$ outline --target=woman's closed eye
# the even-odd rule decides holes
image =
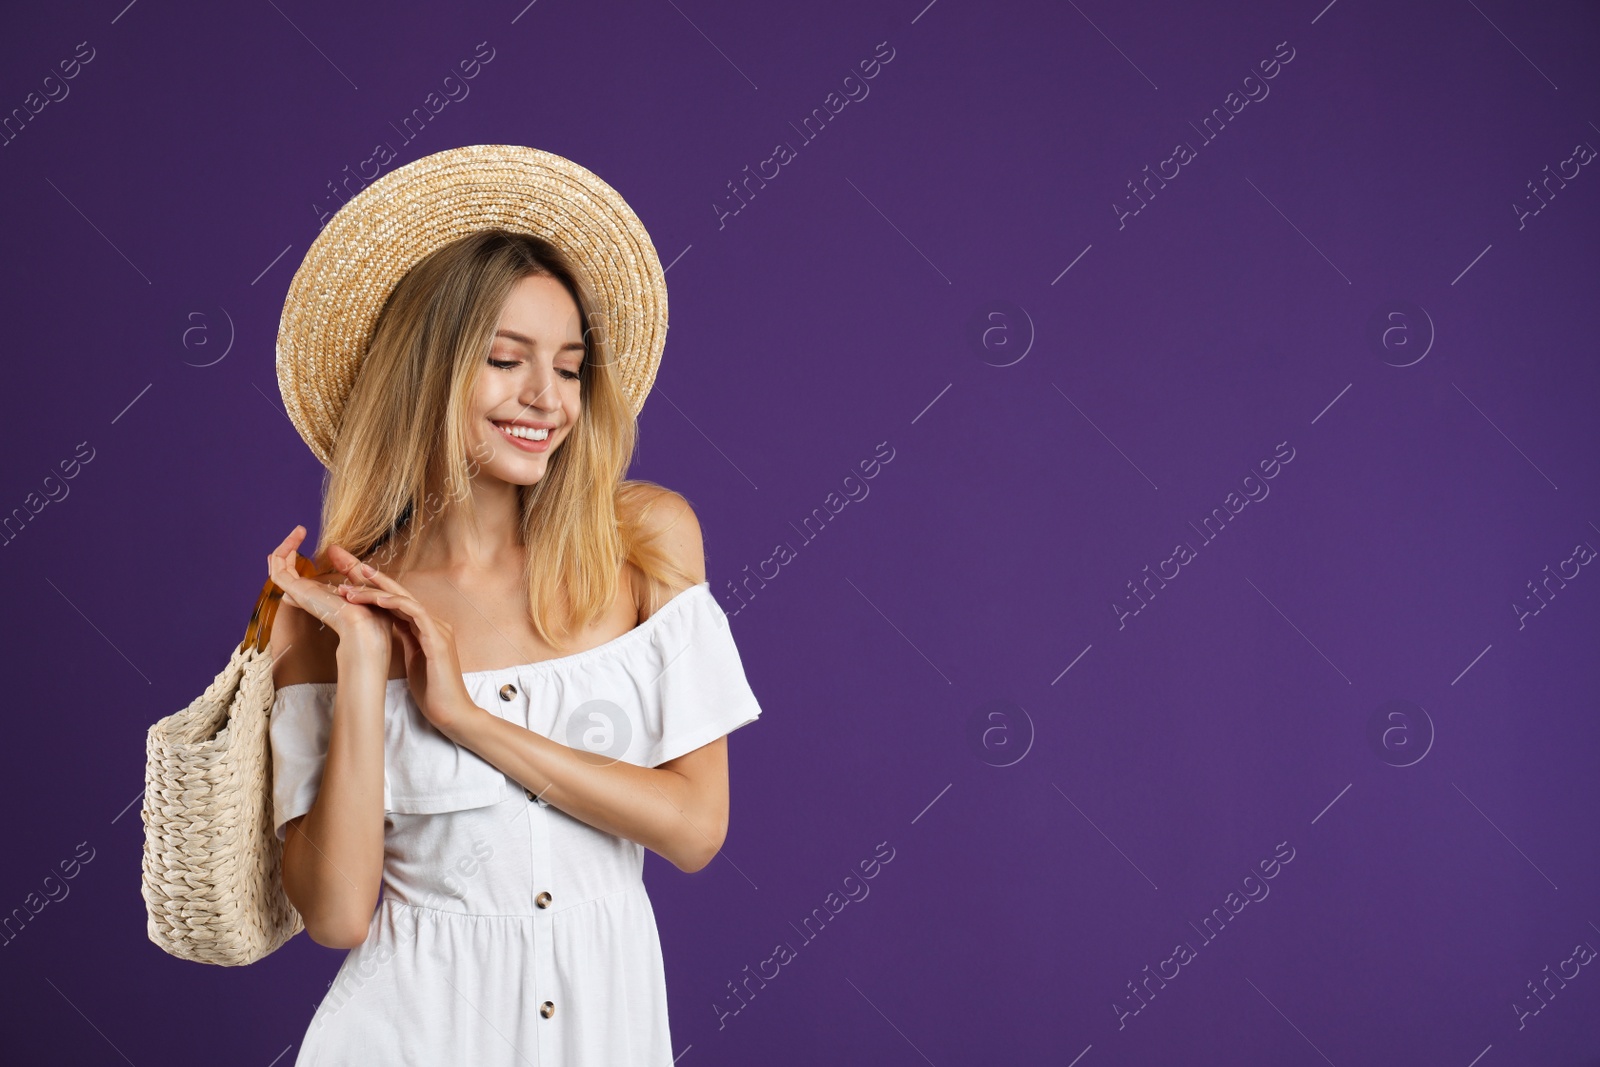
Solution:
[[[499,369],[508,370],[518,366],[521,361],[504,361],[491,358],[488,361],[490,365]],[[581,376],[580,372],[558,367],[558,373],[570,380],[578,380]]]

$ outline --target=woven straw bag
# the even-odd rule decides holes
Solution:
[[[190,961],[228,966],[247,965],[270,954],[304,928],[302,918],[285,895],[281,874],[282,845],[273,826],[272,778],[269,724],[275,692],[268,641],[282,591],[269,579],[264,587],[242,641],[210,686],[186,708],[159,720],[148,730],[145,787],[141,814],[145,829],[142,882],[150,939],[168,953]],[[312,575],[312,562],[296,554],[296,567],[302,575]]]

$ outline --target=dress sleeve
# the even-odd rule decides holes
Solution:
[[[705,583],[678,594],[689,598],[682,611],[669,618],[656,639],[658,677],[654,680],[655,700],[647,701],[646,736],[643,765],[653,767],[701,747],[757,719],[762,710],[750,686],[726,615]]]
[[[274,824],[279,842],[286,840],[286,822],[309,811],[319,791],[331,727],[335,683],[300,683],[276,689],[269,721],[269,735],[272,759]]]
[[[496,804],[506,796],[507,777],[496,767],[447,738],[425,719],[402,680],[389,680],[385,694],[383,803],[385,814],[434,814]],[[337,682],[312,682],[277,688],[268,726],[272,753],[274,823],[279,841],[286,840],[286,822],[309,811],[318,795],[328,752]]]

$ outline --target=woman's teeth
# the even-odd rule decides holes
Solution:
[[[504,424],[496,423],[497,428],[507,435],[529,440],[540,441],[548,439],[549,428],[537,429],[519,426],[511,426]]]

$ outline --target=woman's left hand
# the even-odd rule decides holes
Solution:
[[[414,700],[425,717],[440,731],[453,739],[453,732],[474,705],[460,669],[453,629],[448,622],[434,617],[397,581],[368,564],[360,562],[351,573],[372,584],[361,586],[344,583],[337,591],[350,602],[370,605],[389,611],[395,618],[394,633],[401,639],[409,688]]]

